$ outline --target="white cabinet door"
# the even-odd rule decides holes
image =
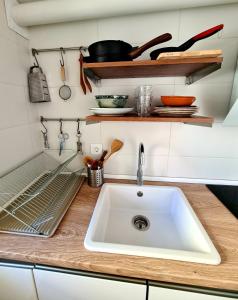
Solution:
[[[34,281],[33,273],[32,269],[19,268],[15,267],[0,266],[0,299],[3,300],[37,300],[37,298]]]
[[[134,299],[139,300],[146,300],[146,286],[142,284],[138,284],[119,281],[97,278],[78,275],[65,273],[42,270],[35,269],[34,274],[39,300],[50,300],[54,299],[61,300],[130,300]]]
[[[220,296],[203,294],[201,293],[197,293],[172,289],[157,287],[150,286],[149,289],[149,300],[228,300],[232,298],[229,298]]]

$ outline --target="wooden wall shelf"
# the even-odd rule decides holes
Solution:
[[[188,117],[160,117],[157,115],[153,115],[149,117],[139,117],[136,115],[115,116],[103,116],[91,115],[86,117],[86,122],[92,123],[97,122],[107,121],[116,122],[180,122],[188,124],[192,124],[196,125],[207,126],[211,127],[213,123],[214,119],[211,117],[198,116]]]
[[[224,58],[220,57],[216,57],[214,58],[187,58],[175,59],[153,60],[139,60],[131,61],[113,62],[91,63],[84,63],[83,67],[85,73],[89,78],[95,82],[101,79],[126,78],[153,77],[168,77],[187,76],[186,84],[190,84],[215,71],[221,68],[221,64]]]

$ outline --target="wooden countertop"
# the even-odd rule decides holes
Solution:
[[[100,189],[89,188],[85,182],[53,237],[48,239],[35,237],[29,237],[5,234],[0,234],[0,258],[75,269],[86,270],[90,271],[144,279],[183,284],[238,291],[238,221],[216,198],[204,185],[194,184],[155,182],[148,182],[145,184],[158,185],[169,185],[181,187],[221,256],[222,262],[218,266],[151,258],[122,255],[96,252],[92,252],[85,249],[83,243],[88,226]],[[119,182],[128,183],[131,181],[115,180],[107,180],[107,182]]]

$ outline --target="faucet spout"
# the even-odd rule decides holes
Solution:
[[[137,184],[140,186],[144,185],[143,184],[143,173],[144,157],[144,147],[143,143],[140,143],[139,148],[138,164],[137,177]]]

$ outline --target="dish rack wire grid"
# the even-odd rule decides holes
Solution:
[[[53,234],[83,182],[84,178],[82,175],[83,169],[73,172],[66,166],[78,155],[74,151],[64,150],[59,162],[59,158],[54,150],[48,150],[38,154],[18,167],[0,178],[0,232],[8,232],[12,233],[42,236],[48,237]]]

